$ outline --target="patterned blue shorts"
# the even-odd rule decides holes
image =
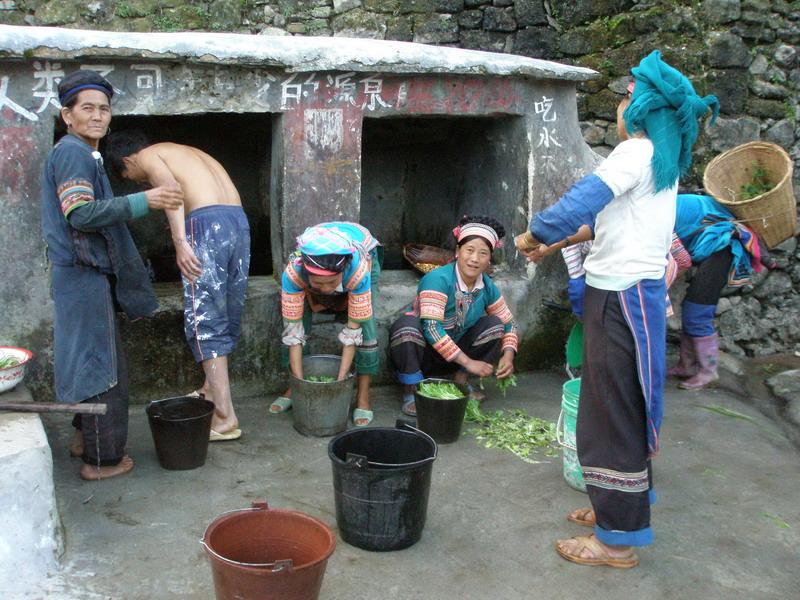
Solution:
[[[185,218],[186,237],[196,256],[202,264],[202,273],[192,284],[183,278],[184,296],[184,324],[187,341],[197,362],[228,355],[232,352],[239,338],[248,278],[250,255],[250,235],[248,221],[241,206],[213,205],[194,210]]]

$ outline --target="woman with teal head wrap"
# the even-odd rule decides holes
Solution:
[[[698,120],[711,109],[712,113],[710,124],[714,123],[719,111],[719,100],[713,95],[702,97],[697,95],[691,82],[685,76],[662,60],[660,51],[654,50],[630,71],[636,80],[630,103],[623,115],[628,132],[632,134],[642,130],[653,143],[654,151],[652,162],[655,177],[656,191],[670,187],[688,170],[692,162],[692,149],[699,132]]]
[[[636,83],[617,108],[617,124],[621,142],[595,171],[575,183],[556,203],[534,216],[528,231],[516,238],[516,247],[534,262],[580,239],[579,230],[589,228],[595,237],[592,248],[584,263],[585,276],[583,314],[584,336],[582,376],[576,432],[577,450],[591,506],[571,512],[567,519],[594,529],[593,535],[556,541],[556,551],[567,560],[580,564],[630,568],[640,562],[633,548],[653,543],[649,509],[655,501],[651,459],[658,454],[666,364],[665,274],[675,220],[678,179],[691,165],[691,151],[699,131],[698,119],[710,111],[715,119],[720,105],[715,97],[700,98],[687,78],[662,60],[657,50],[643,59],[632,71]]]

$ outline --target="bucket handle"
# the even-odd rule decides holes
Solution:
[[[204,538],[199,540],[201,545],[211,554],[223,562],[230,563],[245,567],[270,568],[272,573],[277,573],[283,571],[291,572],[293,569],[293,559],[282,559],[267,563],[244,563],[226,558],[220,555],[209,546]],[[252,501],[250,510],[269,510],[269,506],[267,500]],[[222,513],[220,516],[233,513],[242,512],[242,508]]]
[[[403,429],[417,431],[421,431],[415,427],[416,421],[411,419],[400,418],[395,421],[395,429]]]
[[[569,362],[565,363],[565,370],[570,380],[573,380],[578,378],[578,376],[574,373],[570,367]]]
[[[401,419],[396,419],[395,428],[397,429],[409,431],[419,434],[430,440],[433,444],[434,448],[434,452],[433,457],[429,460],[435,460],[438,455],[438,444],[425,432],[414,426],[416,422],[408,419]]]
[[[348,452],[346,454],[346,458],[345,462],[347,466],[354,468],[363,469],[367,468],[369,466],[369,462],[366,456],[354,453]]]
[[[244,567],[263,568],[269,568],[271,573],[278,573],[283,571],[290,572],[293,570],[293,559],[283,559],[268,563],[247,563],[231,560],[220,555],[209,546],[204,539],[199,540],[199,542],[209,553],[221,561],[225,563],[233,564]]]
[[[556,427],[556,431],[557,443],[563,447],[571,450],[577,452],[577,448],[567,443],[563,432],[564,424],[564,410],[562,409],[559,415]]]

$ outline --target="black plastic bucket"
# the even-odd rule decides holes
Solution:
[[[438,443],[444,444],[455,442],[459,438],[468,400],[469,392],[466,386],[446,379],[429,378],[420,383],[452,383],[465,395],[461,399],[435,399],[422,395],[418,390],[415,394],[415,402],[417,414],[417,424],[418,428],[428,434]]]
[[[332,463],[337,523],[342,539],[349,544],[369,551],[387,551],[398,550],[411,546],[421,538],[426,519],[432,467],[437,455],[437,445],[430,436],[398,420],[396,428],[371,428],[355,429],[338,435],[329,442],[328,451]]]
[[[202,466],[206,461],[211,423],[215,407],[213,403],[204,399],[186,396],[154,401],[149,404],[146,409],[159,463],[166,470],[188,470]]]

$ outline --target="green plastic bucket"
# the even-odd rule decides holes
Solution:
[[[579,403],[580,387],[581,378],[566,381],[563,386],[562,404],[557,426],[557,434],[558,442],[562,447],[563,477],[569,486],[579,491],[586,492],[585,484],[583,479],[581,466],[578,460],[576,444],[576,426]]]

